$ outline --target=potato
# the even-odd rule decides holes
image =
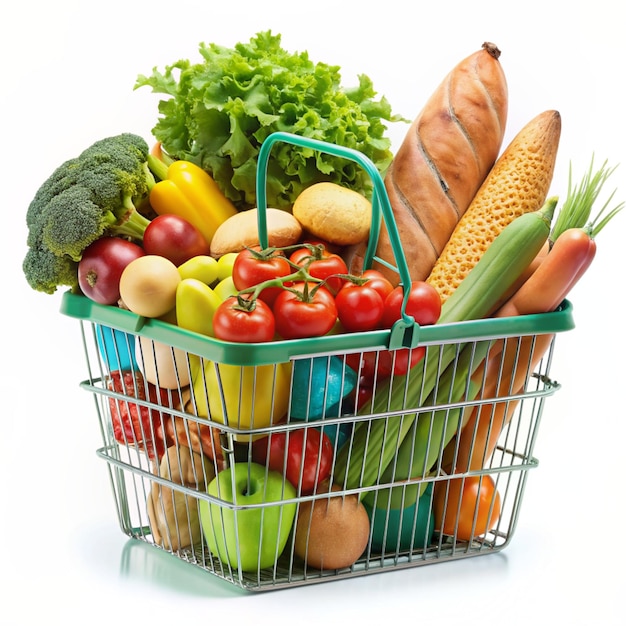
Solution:
[[[201,540],[201,533],[198,510],[198,499],[188,495],[171,487],[154,482],[147,503],[147,511],[155,543],[173,551],[191,546]],[[177,484],[201,491],[205,490],[206,486],[215,475],[214,469],[207,458],[191,451],[186,446],[170,446],[160,463],[159,472],[160,477]]]
[[[372,211],[371,203],[366,197],[359,193],[334,183],[324,182],[312,185],[299,194],[293,206],[293,214],[305,230],[314,236],[339,246],[346,246],[361,243],[368,239],[371,225]]]
[[[310,567],[321,569],[339,569],[352,566],[363,553],[369,540],[370,524],[368,512],[355,494],[345,496],[337,495],[301,503],[296,521],[294,551]],[[339,491],[338,487],[333,484],[332,491]]]

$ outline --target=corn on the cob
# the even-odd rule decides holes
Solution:
[[[505,226],[523,214],[537,211],[545,201],[552,180],[561,130],[561,118],[558,111],[548,110],[535,117],[522,128],[496,162],[465,213],[461,218],[426,281],[437,289],[444,301],[450,296]]]

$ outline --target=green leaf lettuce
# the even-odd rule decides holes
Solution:
[[[158,103],[159,118],[152,133],[171,157],[192,161],[210,173],[227,197],[242,210],[256,205],[256,161],[260,146],[266,137],[277,130],[317,139],[358,150],[371,159],[383,176],[391,161],[390,140],[385,136],[386,122],[408,121],[392,113],[390,104],[384,97],[378,100],[371,80],[365,75],[359,75],[359,86],[342,89],[339,67],[311,61],[307,53],[290,53],[281,48],[281,37],[268,31],[256,34],[248,43],[239,43],[232,49],[214,44],[198,46],[203,62],[193,64],[187,60],[180,60],[161,71],[154,68],[150,76],[138,75],[135,87],[149,86],[153,92],[167,96]],[[267,186],[267,205],[289,209],[300,192],[315,182],[330,181],[367,194],[370,188],[369,177],[362,169],[348,160],[279,142],[273,149],[268,165]]]

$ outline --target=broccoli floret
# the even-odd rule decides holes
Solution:
[[[75,261],[81,260],[83,250],[91,243],[102,236],[108,230],[116,228],[117,219],[113,213],[103,209],[93,201],[93,193],[89,188],[81,186],[73,186],[55,197],[48,203],[47,208],[42,217],[42,222],[40,226],[41,243],[53,253],[59,256],[66,256]]]
[[[129,237],[141,241],[149,220],[136,209],[147,197],[156,180],[148,165],[149,146],[141,137],[128,132],[96,141],[75,158],[68,160],[56,169],[37,191],[27,210],[26,220],[28,228],[27,244],[29,248],[23,267],[28,281],[35,289],[48,293],[54,292],[54,272],[59,271],[59,279],[56,284],[74,286],[70,279],[85,248],[95,240],[105,235]],[[55,256],[62,260],[58,263],[53,260]]]
[[[35,246],[28,249],[23,262],[23,271],[30,286],[35,290],[48,294],[53,294],[59,286],[64,285],[76,290],[78,286],[78,275],[77,271],[78,263],[72,260],[67,256],[57,256],[43,246]]]
[[[36,220],[49,201],[57,195],[75,184],[78,167],[79,159],[70,159],[60,165],[38,189],[27,210],[26,219],[27,226],[30,228]]]

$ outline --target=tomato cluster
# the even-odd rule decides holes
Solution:
[[[286,251],[278,249],[263,250],[247,248],[238,253],[232,268],[232,280],[239,293],[229,299],[214,314],[214,328],[216,337],[227,340],[245,342],[271,341],[276,335],[284,339],[293,339],[322,336],[330,332],[337,320],[338,313],[334,295],[342,288],[348,274],[346,264],[340,256],[329,252],[321,245],[307,244],[290,251],[290,256],[286,256]]]
[[[213,321],[215,336],[220,339],[241,342],[261,342],[276,339],[294,339],[323,336],[337,328],[344,332],[362,332],[390,328],[401,318],[405,295],[404,286],[395,286],[379,271],[370,268],[357,275],[350,274],[343,257],[329,251],[321,243],[306,243],[292,248],[274,249],[245,249],[233,260],[232,279],[238,293],[228,299],[216,310]],[[386,350],[347,355],[347,363],[360,375],[360,387],[366,395],[376,379],[405,374],[423,358],[426,349],[421,347]],[[441,313],[441,299],[435,288],[422,280],[411,283],[404,312],[422,326],[436,323]]]

